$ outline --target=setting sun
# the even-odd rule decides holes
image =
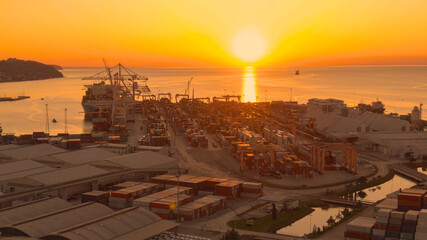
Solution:
[[[248,62],[253,62],[258,60],[264,56],[266,52],[266,42],[264,37],[262,33],[258,30],[254,28],[244,28],[237,32],[233,40],[232,44],[232,48],[234,55],[243,61]]]

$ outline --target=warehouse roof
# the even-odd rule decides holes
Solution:
[[[90,148],[82,150],[67,152],[53,155],[50,157],[53,157],[69,163],[78,165],[81,164],[103,160],[119,156],[119,155],[108,151],[97,148]]]
[[[34,174],[41,173],[53,170],[55,169],[45,165],[32,160],[20,160],[2,164],[0,164],[0,181],[4,181],[6,180],[24,177]]]
[[[93,240],[124,239],[145,239],[147,238],[168,230],[177,226],[179,224],[169,221],[165,221],[150,211],[140,208],[132,207],[134,208],[128,208],[81,224],[41,237],[43,239],[52,239],[87,240]],[[134,236],[138,238],[132,238],[131,236]]]
[[[69,203],[61,199],[57,198],[46,198],[34,201],[33,201],[16,206],[8,207],[9,208],[0,209],[0,226],[8,225],[38,216],[64,209],[73,206]]]
[[[1,151],[0,150],[0,154],[4,157],[7,157],[15,159],[21,159],[19,160],[26,159],[47,155],[65,152],[65,150],[51,145],[49,144],[36,144],[38,145],[33,145],[25,147],[9,149]]]
[[[6,150],[10,149],[22,147],[20,145],[12,144],[7,144],[5,145],[0,145],[0,151]]]
[[[121,156],[109,159],[108,161],[127,167],[131,169],[152,169],[157,170],[157,169],[161,170],[166,169],[178,169],[178,160],[174,158],[166,156],[160,153],[150,152],[138,152],[140,153],[135,153]]]
[[[28,176],[29,179],[33,179],[46,185],[50,185],[64,183],[83,179],[96,176],[102,175],[108,173],[107,171],[88,165],[82,165],[78,166],[60,169],[39,174]]]
[[[91,202],[81,204],[54,212],[28,219],[6,226],[0,227],[0,231],[5,235],[14,236],[20,236],[39,237],[74,226],[78,224],[104,216],[105,216],[114,212],[113,210],[102,204]]]

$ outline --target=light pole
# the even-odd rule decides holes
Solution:
[[[179,210],[180,202],[180,194],[179,187],[180,185],[179,178],[181,175],[181,170],[178,170],[177,175],[176,173],[177,181],[177,221],[179,224],[180,220],[180,214]]]

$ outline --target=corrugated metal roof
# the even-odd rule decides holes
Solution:
[[[65,152],[65,150],[51,145],[49,144],[36,144],[38,145],[33,145],[25,147],[9,149],[7,150],[1,151],[2,154],[6,156],[10,157],[14,159],[28,159],[34,157],[36,157],[64,152]]]
[[[53,212],[73,206],[71,204],[61,199],[57,198],[46,198],[26,203],[21,205],[0,209],[0,226],[8,225],[11,224],[22,221],[26,219],[32,218],[52,212]]]
[[[52,155],[52,157],[56,158],[69,163],[78,165],[86,163],[99,161],[104,160],[109,158],[118,157],[119,155],[108,151],[97,148],[90,148],[88,149],[80,150]]]
[[[100,175],[104,174],[109,172],[89,165],[82,165],[78,166],[60,169],[52,171],[34,175],[28,176],[28,178],[35,180],[42,183],[46,185],[50,185],[63,183],[78,180]]]
[[[24,220],[13,224],[12,225],[0,227],[0,232],[10,234],[14,232],[20,232],[32,237],[39,237],[71,227],[79,224],[85,222],[113,213],[114,211],[106,206],[105,205],[93,202],[89,202],[74,206],[44,215],[29,219]]]
[[[41,173],[53,170],[55,169],[45,165],[32,160],[19,160],[21,161],[16,161],[8,163],[2,164],[0,164],[0,181],[3,181],[11,179],[25,177],[34,174]]]
[[[172,222],[163,220],[153,213],[147,210],[140,208],[134,208],[136,207],[122,210],[88,222],[80,224],[71,228],[62,230],[43,237],[44,238],[55,239],[55,235],[58,239],[83,240],[98,240],[121,239],[144,239],[147,233],[152,236],[177,226],[177,224]],[[136,236],[139,238],[132,238],[129,236]]]
[[[150,152],[141,152],[121,156],[114,158],[108,159],[108,161],[121,165],[131,169],[177,169],[178,165],[178,160],[174,158],[166,156],[160,153]]]

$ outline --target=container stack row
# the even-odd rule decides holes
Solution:
[[[390,215],[389,223],[387,227],[386,236],[386,238],[399,239],[400,237],[401,230],[403,223],[405,212],[399,211],[392,211]]]
[[[97,202],[108,206],[109,202],[110,193],[105,191],[91,191],[93,192],[88,192],[81,195],[81,200],[83,202],[81,203],[93,201],[91,202]]]
[[[398,195],[398,209],[402,211],[415,210],[427,209],[427,190],[419,189],[406,189],[401,191]]]
[[[392,210],[390,209],[379,209],[376,216],[376,221],[372,231],[372,235],[371,239],[374,240],[384,240],[386,235],[387,228]]]
[[[348,223],[346,227],[346,231],[344,232],[344,236],[346,239],[357,240],[355,239],[366,240],[371,240],[372,232],[374,226],[376,221],[375,218],[361,217],[359,217]]]
[[[178,217],[185,220],[190,221],[197,219],[204,216],[212,215],[217,211],[226,207],[226,198],[221,196],[210,195],[205,197],[201,198],[179,208],[179,212],[175,210],[176,217]]]
[[[427,239],[427,209],[424,209],[419,212],[419,213],[417,225],[414,240],[423,240]]]
[[[237,198],[241,196],[240,195],[242,187],[242,182],[236,181],[229,181],[227,182],[223,182],[216,185],[215,186],[215,195],[221,196],[225,196],[227,199],[228,200],[232,200]]]
[[[401,230],[400,239],[409,240],[413,240],[415,235],[416,229],[419,213],[419,211],[415,211],[411,210],[405,213],[404,219]]]
[[[175,210],[178,206],[186,206],[184,205],[193,201],[193,197],[192,195],[180,194],[179,197],[179,203],[178,201],[178,197],[176,194],[171,196],[161,199],[157,201],[151,202],[150,206],[150,210],[154,213],[158,215],[160,217],[164,219],[173,219],[173,210]]]
[[[259,183],[244,182],[222,178],[211,178],[199,176],[185,175],[181,175],[179,178],[179,185],[192,188],[194,195],[198,195],[198,191],[213,191],[215,195],[224,196],[229,200],[232,200],[240,197],[251,198],[257,198],[263,195],[263,185]],[[166,175],[162,175],[150,178],[150,182],[159,184],[165,188],[165,189],[174,186],[178,185],[178,178],[173,175],[164,174]]]
[[[117,209],[121,209],[133,206],[133,200],[146,196],[158,191],[158,187],[157,184],[149,183],[141,183],[134,185],[132,185],[136,182],[126,182],[128,183],[123,183],[118,186],[114,186],[113,188],[120,189],[111,192],[109,200],[109,207]],[[119,188],[123,186],[129,186],[125,188]]]
[[[242,185],[241,197],[246,198],[258,198],[262,196],[263,183],[260,183],[244,182]]]

